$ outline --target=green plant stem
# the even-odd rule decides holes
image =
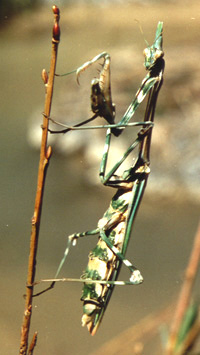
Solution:
[[[184,317],[190,302],[191,298],[192,289],[194,284],[195,278],[197,274],[200,257],[200,222],[198,228],[198,229],[195,237],[192,250],[188,264],[185,273],[185,279],[182,288],[180,292],[179,299],[177,304],[169,338],[167,346],[166,355],[174,355],[174,350],[176,343],[178,334]]]

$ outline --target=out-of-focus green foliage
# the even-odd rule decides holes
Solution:
[[[197,319],[199,310],[199,307],[197,303],[192,303],[188,308],[179,331],[178,337],[176,345],[176,351],[177,351],[181,348],[182,344],[185,340],[188,334],[191,330],[194,324]]]
[[[39,2],[38,0],[0,0],[0,25],[1,25],[11,18],[11,16],[15,15],[18,13],[24,11],[22,10],[30,9],[36,6]]]

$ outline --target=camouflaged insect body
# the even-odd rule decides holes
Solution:
[[[135,170],[135,181],[127,183],[126,188],[119,188],[112,199],[109,207],[97,224],[100,231],[100,237],[96,247],[90,252],[88,265],[82,277],[82,278],[95,280],[116,280],[119,272],[121,263],[113,252],[109,249],[107,245],[101,237],[102,231],[104,231],[114,247],[125,255],[131,231],[129,224],[129,219],[135,215],[137,209],[134,210],[130,208],[134,198],[139,199],[142,197],[142,193],[139,191],[141,182],[145,184],[150,172],[149,167],[144,164]],[[81,299],[84,303],[83,308],[84,314],[82,318],[82,324],[83,326],[87,325],[88,329],[93,336],[95,334],[108,303],[114,286],[108,285],[102,285],[98,283],[87,283],[84,286]],[[126,171],[127,180],[130,180],[130,172],[134,169],[132,168]]]
[[[114,196],[108,209],[105,213],[102,219],[99,220],[98,226],[100,230],[100,237],[96,247],[90,252],[88,265],[82,277],[83,278],[89,278],[95,280],[112,280],[119,263],[115,254],[110,250],[106,244],[101,238],[101,230],[104,230],[106,235],[117,249],[121,252],[124,240],[127,220],[128,207],[130,202],[130,198],[132,198],[132,188],[127,191],[120,188]],[[89,331],[94,335],[96,331],[94,324],[98,324],[99,316],[101,315],[102,309],[105,305],[105,301],[107,300],[108,294],[113,288],[113,286],[90,283],[85,283],[81,299],[84,303],[83,308],[84,314],[82,318],[82,326],[87,325]]]
[[[124,115],[117,125],[117,127],[111,127],[107,130],[105,143],[100,168],[99,176],[101,181],[104,185],[117,189],[107,210],[99,221],[96,229],[70,235],[68,238],[68,245],[56,273],[57,277],[68,254],[70,246],[75,244],[79,238],[91,235],[99,235],[98,243],[90,253],[87,267],[82,276],[78,281],[83,281],[84,285],[82,293],[83,308],[82,325],[87,327],[92,336],[95,334],[100,324],[110,299],[115,285],[127,285],[125,284],[137,285],[144,281],[140,272],[125,256],[131,234],[132,227],[145,189],[150,170],[150,157],[151,135],[153,127],[154,116],[157,98],[163,79],[164,63],[162,47],[162,35],[163,23],[159,22],[157,28],[155,40],[153,45],[144,51],[145,59],[145,66],[148,72],[134,98]],[[91,104],[95,117],[100,116],[104,117],[112,126],[115,122],[115,107],[112,101],[110,85],[110,56],[105,52],[103,52],[81,66],[77,71],[77,81],[81,72],[100,59],[104,59],[99,78],[92,81]],[[107,174],[106,168],[111,138],[111,132],[117,136],[127,127],[130,120],[148,93],[148,98],[143,122],[133,122],[133,124],[142,127],[139,131],[136,138],[126,150],[123,155],[115,164]],[[138,147],[138,157],[131,167],[123,172],[121,176],[116,175],[117,170],[136,147]],[[131,274],[129,281],[116,281],[122,264],[128,268]]]
[[[148,176],[150,172],[149,163],[150,142],[151,138],[151,130],[142,141],[141,146],[141,155],[144,146],[148,147],[145,153],[146,161],[141,161],[138,156],[139,164],[132,167],[123,173],[119,184],[117,193],[114,196],[108,209],[98,224],[99,232],[100,236],[97,245],[90,254],[87,268],[84,274],[84,278],[96,280],[116,280],[122,263],[115,252],[114,254],[103,239],[103,232],[115,248],[124,255],[126,251],[130,237],[133,222],[135,217],[146,186]],[[150,120],[153,122],[157,96],[162,83],[162,77],[164,69],[164,64],[162,46],[162,37],[163,23],[159,22],[157,28],[154,44],[144,51],[145,57],[145,66],[148,71],[147,75],[143,81],[140,88],[136,94],[135,98],[124,115],[120,123],[128,123],[139,105],[148,93],[150,93],[144,120]],[[85,283],[81,300],[83,301],[83,309],[82,326],[87,325],[89,332],[93,335],[96,333],[112,293],[114,286],[107,284],[92,283]],[[106,155],[102,158],[103,164],[106,164]],[[115,186],[109,182],[108,186]],[[93,84],[100,85],[97,81]]]

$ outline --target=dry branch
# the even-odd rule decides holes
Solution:
[[[20,355],[26,355],[28,347],[28,338],[29,334],[32,310],[33,285],[35,277],[36,267],[36,258],[39,236],[40,220],[42,208],[42,204],[46,174],[49,161],[51,154],[51,147],[47,147],[48,125],[48,118],[50,114],[53,92],[54,79],[57,55],[58,46],[60,38],[59,17],[59,9],[53,5],[54,21],[52,43],[52,51],[49,78],[46,75],[45,79],[46,93],[44,115],[43,115],[42,138],[41,145],[37,187],[34,212],[32,220],[32,228],[30,242],[30,250],[28,268],[25,308],[21,330]],[[28,353],[32,355],[36,342],[37,334],[35,331]],[[45,75],[43,70],[43,81]]]

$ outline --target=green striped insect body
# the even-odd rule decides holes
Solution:
[[[120,135],[125,127],[129,126],[142,125],[135,122],[129,123],[139,106],[143,101],[149,92],[155,87],[159,88],[162,83],[163,78],[164,64],[162,45],[163,22],[159,22],[157,28],[155,40],[152,46],[148,46],[144,51],[145,61],[144,66],[148,72],[141,84],[134,98],[123,116],[119,122],[115,124],[115,106],[112,102],[110,79],[110,56],[106,51],[96,56],[91,60],[85,63],[76,70],[72,71],[76,73],[78,83],[80,74],[82,72],[94,63],[104,57],[104,62],[98,79],[96,78],[91,81],[91,108],[94,113],[93,117],[82,122],[72,127],[49,118],[52,122],[66,128],[66,129],[58,131],[49,130],[50,133],[65,133],[72,130],[79,129],[93,129],[106,128],[110,127],[112,129],[112,133],[116,136]],[[103,117],[110,125],[80,127],[96,118],[97,116]]]
[[[161,84],[162,86],[164,67],[164,53],[162,49],[162,44],[163,36],[162,38],[163,30],[163,22],[159,22],[157,28],[154,42],[152,46],[145,49],[143,53],[145,58],[144,66],[148,72],[135,96],[135,97],[122,118],[118,125],[127,124],[133,116],[139,106],[143,101],[146,96],[154,87],[156,92]]]
[[[161,22],[159,22],[157,28],[155,38],[155,40],[152,46],[145,49],[143,53],[144,53],[145,61],[144,65],[146,69],[150,72],[149,76],[152,76],[152,73],[153,71],[158,72],[159,68],[158,61],[162,62],[160,63],[161,67],[163,65],[163,61],[162,59],[164,55],[164,53],[162,49],[162,43],[163,39],[162,37],[163,27],[163,23]]]
[[[120,281],[121,285],[131,284],[134,285],[140,284],[143,280],[141,273],[132,263],[125,258],[125,253],[127,249],[134,220],[143,195],[149,173],[150,173],[149,162],[146,158],[149,147],[147,146],[148,138],[152,128],[152,124],[139,131],[137,139],[130,145],[122,157],[105,176],[105,173],[110,144],[111,134],[111,128],[107,131],[105,147],[100,169],[100,177],[102,182],[106,185],[117,189],[112,199],[109,207],[103,216],[99,221],[96,229],[71,235],[69,239],[71,243],[76,242],[78,238],[87,236],[98,235],[99,239],[97,244],[94,249],[90,252],[88,265],[84,273],[80,278],[85,282],[81,299],[83,302],[83,310],[82,325],[87,327],[92,336],[95,334],[99,326],[106,309],[114,287],[122,264],[123,264],[130,270],[131,274],[129,281]],[[118,169],[137,146],[139,150],[138,159],[129,169],[124,171],[122,175],[116,175],[115,173]]]
[[[101,182],[105,185],[117,189],[111,201],[110,205],[103,216],[99,221],[96,229],[91,230],[81,233],[76,233],[68,237],[68,244],[56,274],[56,279],[68,254],[71,244],[75,245],[78,239],[82,237],[95,235],[99,236],[98,242],[96,246],[90,253],[87,267],[81,278],[84,284],[81,300],[83,301],[83,310],[82,325],[87,327],[92,336],[96,333],[106,309],[115,285],[140,284],[143,280],[141,273],[132,263],[125,258],[125,254],[128,246],[134,221],[145,189],[150,170],[150,154],[151,136],[157,99],[163,81],[164,63],[162,45],[162,37],[163,23],[159,22],[157,28],[155,40],[153,45],[145,50],[145,65],[148,73],[143,81],[141,86],[132,102],[117,126],[122,130],[122,126],[128,126],[129,122],[139,105],[148,93],[148,99],[144,116],[143,126],[138,133],[137,137],[124,153],[122,157],[117,161],[107,174],[106,169],[111,139],[111,135],[112,125],[107,131],[105,144],[99,174]],[[101,102],[101,104],[98,108],[99,112],[104,112],[103,104],[106,103],[102,99],[105,86],[101,86],[99,82],[95,80],[93,89],[96,96],[94,104]],[[137,147],[138,151],[138,156],[131,167],[118,176],[117,172],[127,158]],[[118,277],[122,263],[130,270],[131,274],[129,281],[116,281]],[[79,68],[78,73],[85,69],[96,60],[103,57],[109,59],[105,54],[101,54]],[[112,106],[111,96],[108,96],[108,101]],[[104,94],[105,101],[107,98]],[[96,89],[100,90],[95,92]]]
[[[154,42],[152,46],[148,46],[143,52],[145,60],[144,65],[148,72],[136,94],[133,100],[122,118],[117,124],[119,128],[116,135],[119,135],[122,131],[121,126],[128,123],[133,116],[140,104],[142,103],[146,96],[155,85],[159,85],[162,80],[163,73],[164,69],[164,58],[163,60],[164,53],[162,49],[162,44],[163,22],[159,22],[157,28]],[[91,60],[85,63],[77,69],[77,78],[79,78],[80,73],[86,69],[91,65],[100,59],[104,57],[104,62],[102,71],[100,73],[100,79],[93,79],[91,85],[92,83],[91,105],[92,111],[100,116],[104,117],[109,123],[114,123],[115,115],[115,106],[112,102],[110,84],[110,56],[107,52],[103,52],[95,57]],[[109,114],[105,115],[109,112]]]
[[[149,165],[150,147],[152,126],[147,127],[139,131],[137,140],[131,145],[109,173],[105,177],[105,172],[110,144],[110,131],[107,132],[105,148],[100,168],[100,177],[103,184],[118,189],[111,201],[111,204],[98,224],[98,228],[90,232],[82,233],[75,237],[80,237],[91,234],[99,234],[99,240],[97,245],[89,255],[89,260],[87,268],[81,278],[85,279],[115,281],[117,278],[123,262],[132,272],[130,280],[133,284],[140,284],[143,280],[140,271],[132,265],[129,261],[125,259],[125,254],[129,241],[134,220],[144,192],[150,170]],[[148,73],[129,108],[119,124],[130,121],[130,112],[136,109],[139,104],[149,91],[149,97],[145,113],[144,121],[151,121],[153,124],[157,96],[162,83],[164,64],[162,46],[162,23],[158,23],[154,45],[145,50],[145,65]],[[91,282],[84,284],[82,297],[84,313],[82,319],[82,326],[87,325],[89,332],[93,335],[96,333],[105,311],[114,288],[114,284],[102,284]],[[115,175],[116,171],[138,144],[139,150],[137,162],[127,170],[120,176]]]
[[[142,282],[143,278],[139,270],[135,267],[124,257],[127,247],[130,234],[130,229],[132,225],[131,221],[134,217],[136,210],[131,208],[135,203],[135,199],[140,199],[142,195],[139,196],[139,186],[142,181],[144,184],[150,171],[148,166],[144,165],[136,170],[131,168],[126,178],[121,177],[117,177],[118,182],[114,186],[119,188],[112,199],[108,209],[98,223],[98,228],[96,231],[100,237],[96,246],[89,254],[89,261],[86,269],[84,273],[81,277],[82,279],[103,280],[116,280],[119,273],[122,262],[129,268],[131,272],[130,283],[136,285]],[[93,335],[96,333],[106,308],[114,287],[114,285],[109,285],[90,282],[86,282],[84,286],[81,299],[83,302],[83,309],[82,326],[87,325],[88,330]],[[111,180],[107,185],[112,186]],[[112,244],[108,246],[108,241]]]

